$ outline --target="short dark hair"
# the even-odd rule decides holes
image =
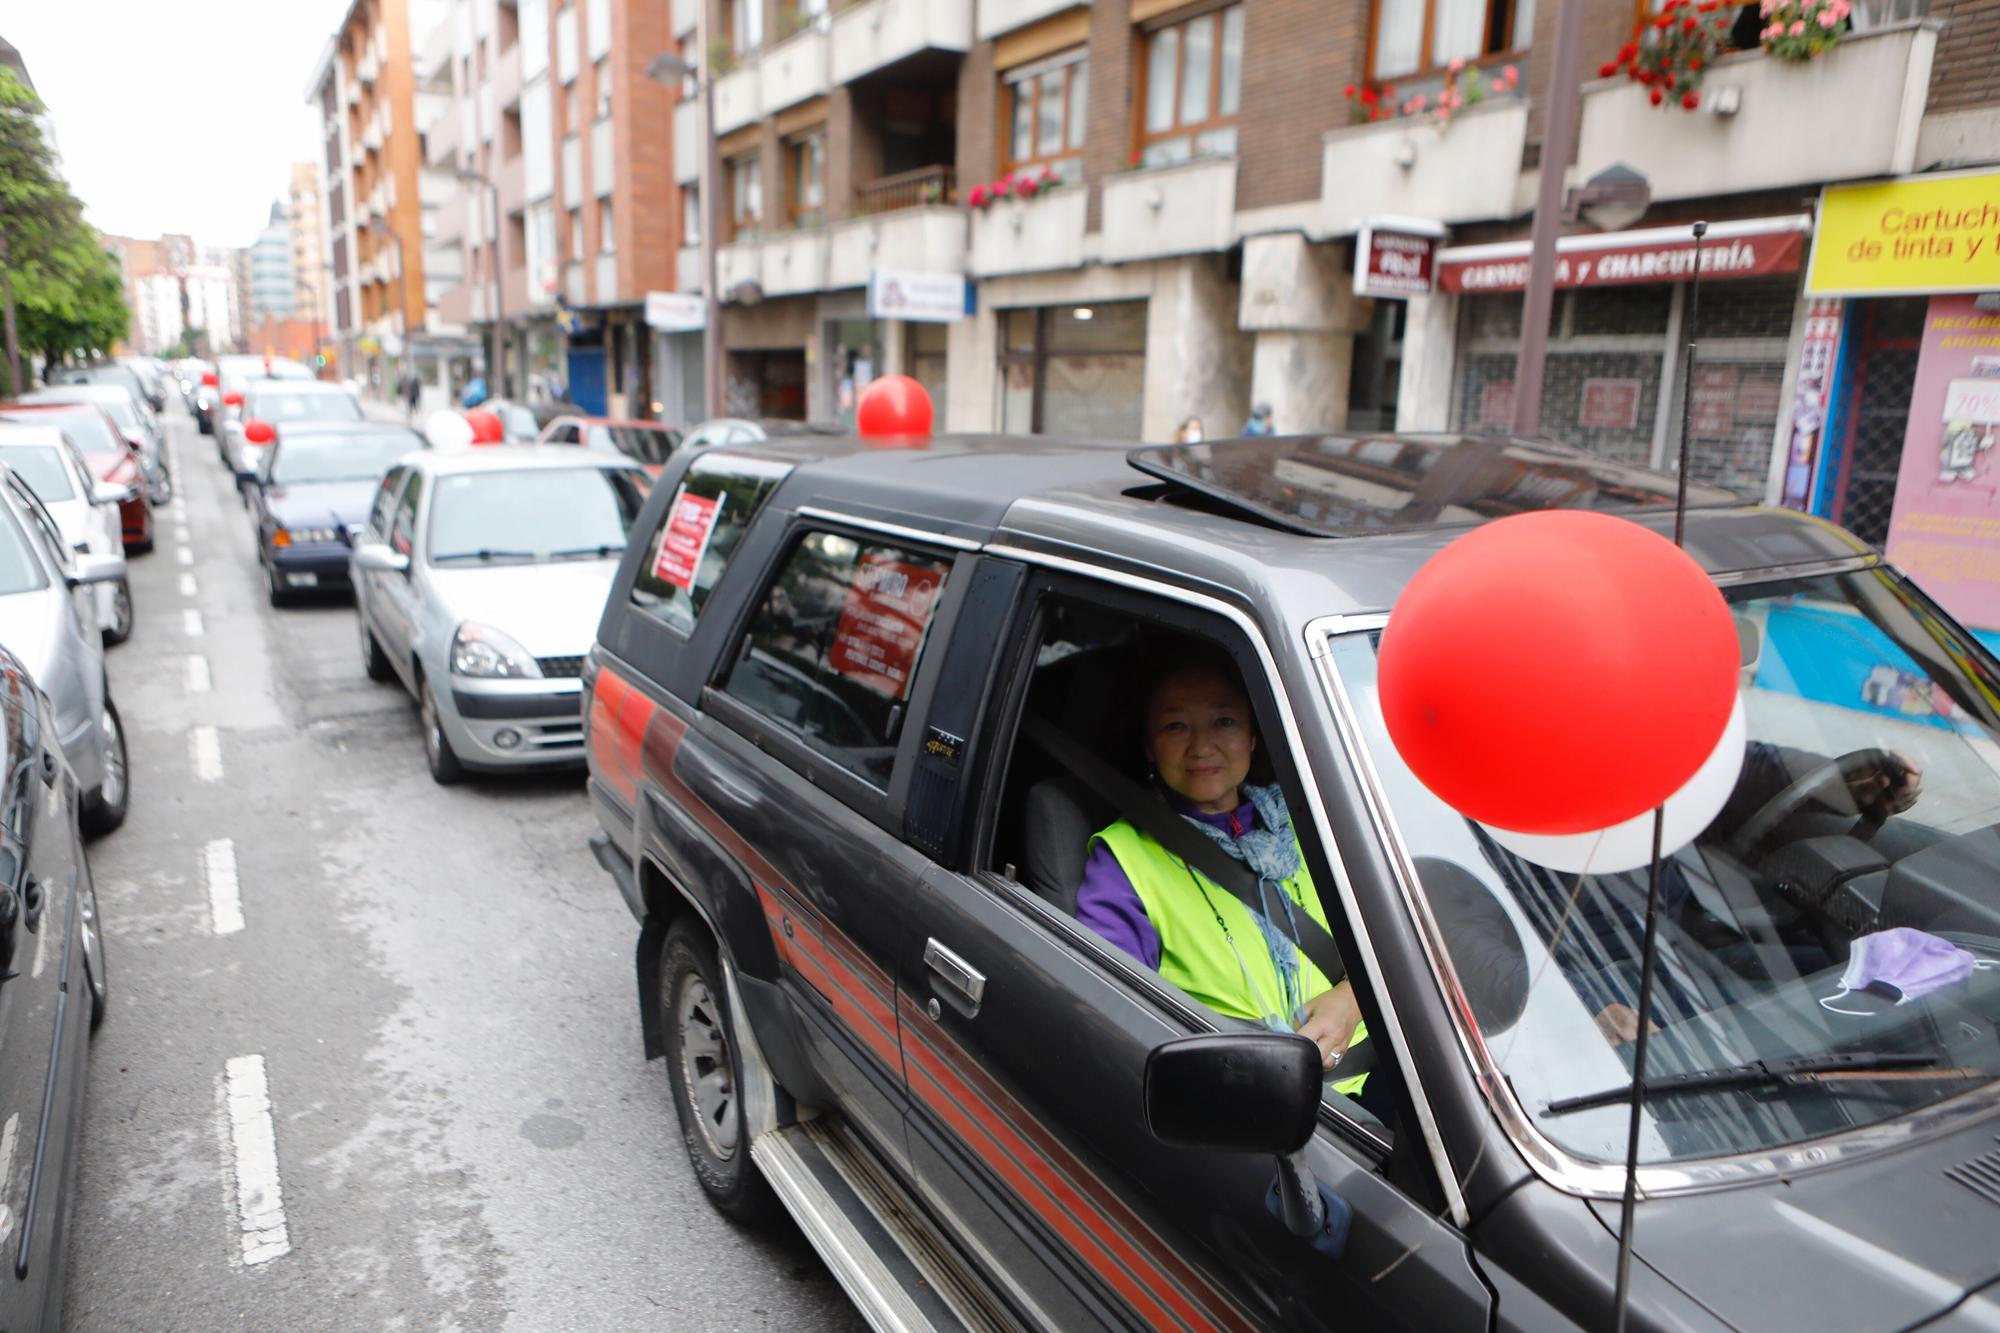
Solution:
[[[1143,766],[1147,745],[1147,714],[1154,694],[1168,679],[1194,671],[1211,672],[1226,681],[1250,704],[1252,734],[1260,736],[1254,705],[1236,661],[1218,642],[1192,635],[1162,631],[1143,635],[1132,643],[1126,697],[1122,702],[1122,748]],[[1256,746],[1247,780],[1262,785],[1274,780],[1265,745]]]

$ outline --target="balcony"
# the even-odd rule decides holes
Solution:
[[[579,207],[584,197],[584,185],[582,174],[581,139],[574,134],[563,139],[560,150],[560,167],[562,179],[562,205],[565,210],[572,210]]]
[[[493,92],[493,98],[503,108],[515,106],[520,100],[523,81],[520,56],[520,44],[516,44],[490,62],[487,81]]]
[[[619,300],[617,257],[615,253],[605,252],[598,255],[595,260],[594,287],[594,305],[611,305]]]
[[[511,213],[519,211],[526,197],[525,180],[525,154],[517,154],[505,160],[491,178],[497,187],[503,211]]]
[[[939,205],[855,218],[828,228],[827,288],[838,289],[866,286],[877,266],[933,272],[962,273],[966,269],[967,229],[964,211],[954,206]]]
[[[827,288],[828,236],[822,228],[778,233],[765,239],[761,248],[761,284],[766,294],[772,296],[817,292]]]
[[[716,79],[714,87],[716,134],[724,135],[758,119],[762,113],[759,98],[760,66],[754,61]]]
[[[871,0],[841,12],[833,21],[831,33],[831,81],[843,85],[926,50],[965,53],[972,44],[972,0]]]
[[[590,190],[594,196],[601,197],[613,191],[616,177],[614,157],[614,122],[608,118],[594,123],[591,132],[591,167]]]
[[[702,289],[703,265],[703,250],[699,243],[680,247],[676,254],[675,269],[675,290],[686,293],[699,293]]]
[[[697,27],[701,8],[701,0],[671,0],[671,34],[677,38],[694,32]]]
[[[984,277],[1081,267],[1087,206],[1087,187],[1067,185],[1029,200],[1003,199],[972,213],[968,270],[975,276]]]
[[[1080,0],[980,0],[977,17],[977,38],[982,41],[994,38],[1046,17],[1080,6]]]
[[[1696,113],[1650,106],[1646,89],[1626,80],[1592,82],[1583,94],[1576,176],[1579,181],[1620,162],[1646,175],[1656,201],[1812,185],[1825,181],[1909,173],[1917,168],[1916,147],[1937,42],[1938,24],[1925,20],[1849,36],[1816,60],[1799,64],[1748,51],[1725,57],[1711,68],[1702,88],[1703,107]]]
[[[1345,230],[1369,216],[1387,214],[1456,222],[1512,217],[1528,127],[1528,103],[1519,99],[1494,99],[1469,108],[1445,125],[1426,117],[1405,117],[1328,132],[1323,138],[1322,219],[1328,230]]]
[[[563,290],[566,303],[574,308],[590,304],[589,297],[586,287],[586,265],[580,261],[571,261],[564,266],[563,275]]]
[[[1116,174],[1103,180],[1101,234],[1104,261],[1115,263],[1225,250],[1233,244],[1237,172],[1235,157],[1209,159]]]
[[[762,114],[769,115],[827,93],[831,89],[828,33],[813,27],[765,50],[760,61],[760,104]]]
[[[685,186],[698,180],[705,146],[701,130],[700,102],[691,100],[680,102],[675,106],[673,129],[673,157],[676,183]]]
[[[723,246],[717,252],[717,285],[724,298],[739,285],[745,282],[762,284],[761,241],[756,235],[745,233],[734,242]]]

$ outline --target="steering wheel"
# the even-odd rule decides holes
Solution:
[[[1754,862],[1773,832],[1810,802],[1832,796],[1854,807],[1859,819],[1848,834],[1866,843],[1876,836],[1888,816],[1877,807],[1874,811],[1856,806],[1847,790],[1852,780],[1874,771],[1898,771],[1901,762],[1888,749],[1866,748],[1849,752],[1822,764],[1787,785],[1743,822],[1728,844],[1730,852],[1745,862]]]

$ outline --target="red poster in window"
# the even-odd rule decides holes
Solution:
[[[1737,412],[1737,395],[1738,373],[1736,367],[1696,367],[1692,400],[1692,427],[1694,436],[1711,439],[1726,438],[1732,434]]]
[[[717,521],[723,497],[705,498],[683,492],[676,498],[663,532],[652,570],[653,577],[691,593],[696,573]]]
[[[1633,378],[1590,378],[1583,381],[1577,425],[1581,428],[1631,430],[1636,428],[1642,389],[1640,380]]]
[[[1478,414],[1476,424],[1480,428],[1510,429],[1515,419],[1515,386],[1512,380],[1490,382],[1481,387]]]
[[[917,658],[945,571],[902,561],[878,551],[860,557],[829,651],[828,664],[834,671],[892,700],[906,698]]]

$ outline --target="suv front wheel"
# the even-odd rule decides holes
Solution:
[[[660,995],[669,1079],[685,1147],[696,1177],[712,1204],[725,1215],[744,1223],[759,1223],[776,1216],[777,1198],[751,1159],[744,1107],[745,1073],[733,1026],[725,977],[712,942],[685,919],[671,928],[662,946]],[[759,1067],[749,1075],[769,1083],[768,1075]]]

